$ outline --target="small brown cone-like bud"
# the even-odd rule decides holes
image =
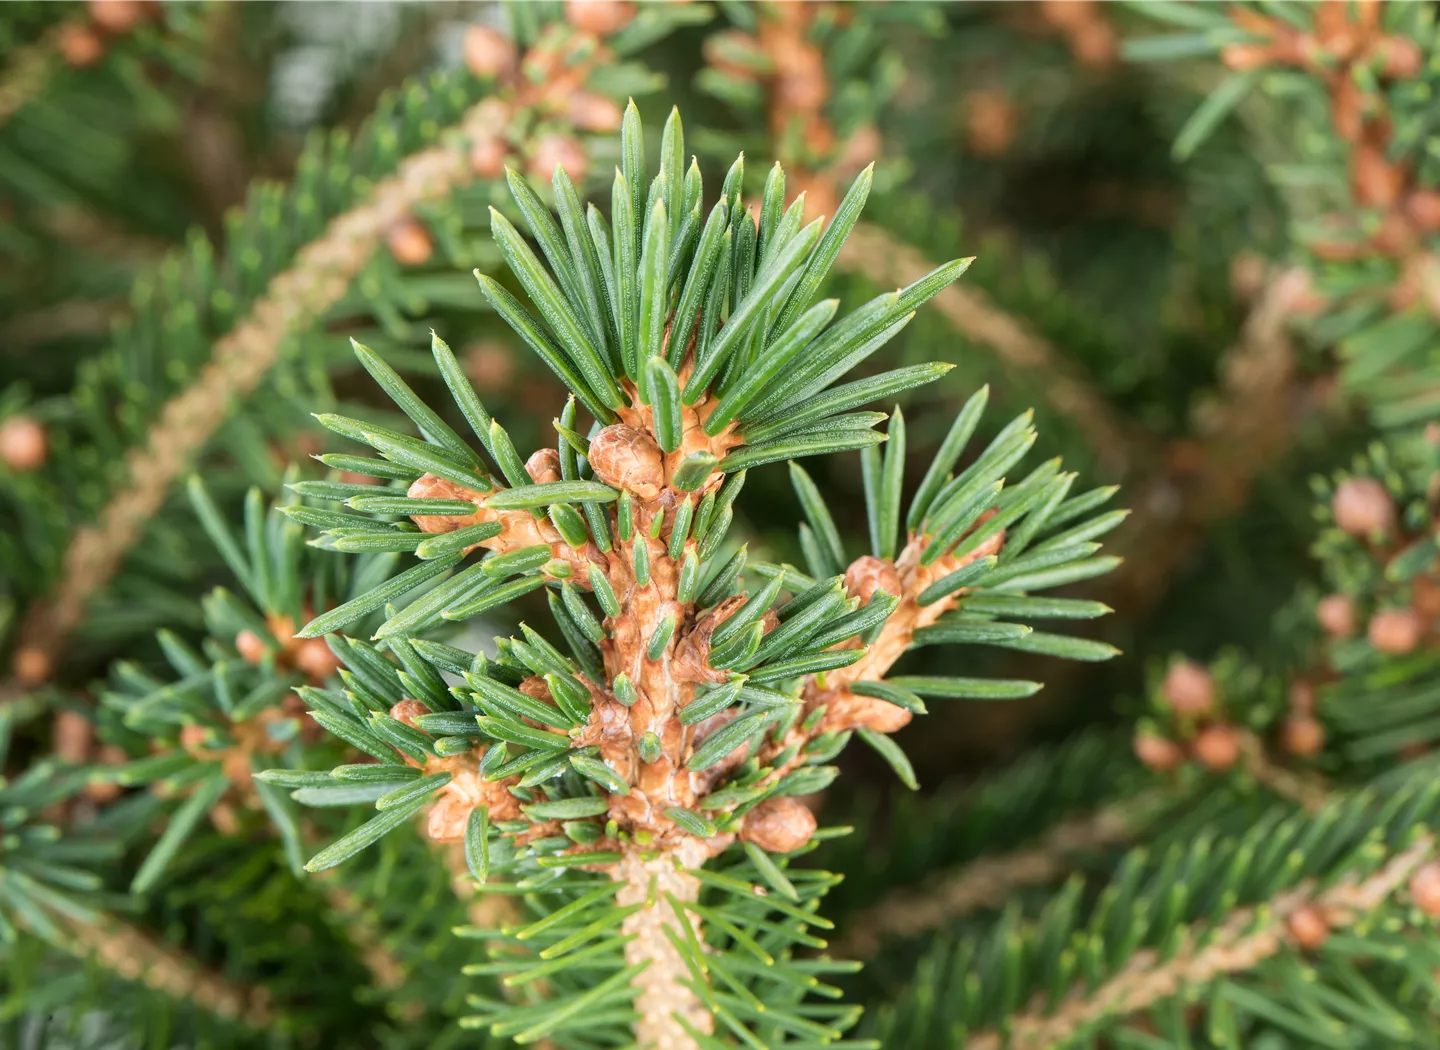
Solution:
[[[93,65],[103,57],[106,47],[103,37],[91,25],[80,23],[70,23],[61,27],[56,38],[56,47],[65,62],[74,67],[81,68]]]
[[[999,157],[1007,152],[1014,140],[1018,126],[1018,117],[1015,107],[1004,92],[992,89],[983,89],[969,93],[964,99],[966,142],[974,153],[983,157]]]
[[[1408,78],[1418,75],[1424,64],[1424,56],[1420,48],[1414,41],[1402,36],[1394,35],[1382,38],[1378,43],[1377,50],[1382,60],[1383,72],[1385,76],[1393,78]]]
[[[1414,609],[1382,609],[1371,618],[1367,633],[1368,641],[1379,651],[1392,654],[1405,654],[1413,651],[1419,644],[1424,634],[1424,622]]]
[[[549,182],[557,168],[563,168],[576,184],[582,184],[588,171],[588,157],[576,138],[566,135],[552,134],[541,137],[534,147],[527,164],[527,172],[532,179]]]
[[[245,629],[237,634],[234,644],[237,651],[242,658],[249,663],[257,665],[262,662],[268,651],[268,646],[255,632],[249,629]]]
[[[412,728],[416,728],[415,719],[420,716],[430,713],[430,709],[420,701],[406,698],[393,705],[389,712],[389,716]]]
[[[1185,753],[1173,740],[1151,733],[1141,732],[1136,735],[1133,742],[1134,753],[1141,763],[1155,772],[1166,772],[1177,768],[1185,762]]]
[[[1413,222],[1423,230],[1429,232],[1440,230],[1440,191],[1426,189],[1413,192],[1406,198],[1404,207]]]
[[[870,555],[865,555],[852,562],[845,572],[844,583],[847,594],[860,599],[862,605],[868,603],[877,590],[881,590],[893,597],[899,597],[903,588],[898,571],[892,562]]]
[[[601,429],[590,442],[588,458],[597,479],[613,487],[630,491],[635,497],[647,502],[659,496],[664,479],[661,449],[646,432],[624,424],[614,424]]]
[[[1204,714],[1212,710],[1215,699],[1215,686],[1213,678],[1207,669],[1189,660],[1176,660],[1170,667],[1161,686],[1161,696],[1174,712],[1181,715],[1192,716]]]
[[[537,485],[561,480],[560,459],[558,451],[552,448],[542,448],[533,453],[525,463],[526,472]]]
[[[1119,41],[1115,29],[1098,18],[1073,31],[1069,36],[1069,41],[1072,52],[1077,61],[1083,65],[1093,68],[1105,68],[1111,66],[1117,58]]]
[[[1282,745],[1290,754],[1303,758],[1312,758],[1322,750],[1325,742],[1325,730],[1319,721],[1307,715],[1296,715],[1287,719],[1282,728],[1281,735]]]
[[[471,171],[477,176],[488,179],[498,179],[504,175],[509,149],[504,139],[498,136],[489,136],[476,139],[471,145],[469,156]]]
[[[1440,616],[1440,581],[1429,575],[1417,577],[1411,584],[1411,606],[1425,619],[1435,619]]]
[[[112,35],[118,35],[130,32],[150,15],[150,5],[140,0],[88,0],[86,5],[91,21],[103,31]]]
[[[52,747],[55,757],[62,762],[79,765],[89,759],[90,747],[94,734],[94,724],[80,712],[71,710],[62,710],[57,713],[53,730]]]
[[[314,685],[323,682],[337,673],[342,664],[322,638],[312,638],[301,641],[295,653],[294,661],[297,668],[305,674]]]
[[[572,26],[579,30],[603,36],[615,32],[628,24],[635,17],[635,4],[624,0],[567,0],[565,7],[565,17]]]
[[[1340,594],[1331,594],[1318,601],[1316,613],[1317,620],[1324,631],[1333,638],[1342,639],[1353,636],[1357,629],[1357,619],[1354,604],[1347,596]]]
[[[1226,771],[1234,766],[1239,760],[1241,753],[1239,734],[1232,726],[1225,724],[1216,724],[1207,727],[1198,734],[1193,743],[1193,749],[1196,759],[1207,768],[1216,772]]]
[[[472,25],[466,29],[463,48],[464,61],[470,72],[480,78],[495,78],[507,76],[517,66],[518,54],[514,41],[491,27],[480,25]]]
[[[410,267],[422,265],[431,259],[434,248],[433,242],[424,225],[413,219],[405,219],[393,226],[386,235],[387,246],[394,257],[402,266]]]
[[[611,132],[619,130],[623,121],[623,111],[617,102],[605,96],[583,91],[571,94],[568,103],[568,111],[571,122],[579,129],[595,132]]]
[[[1291,937],[1300,948],[1307,950],[1315,950],[1323,945],[1329,934],[1329,925],[1320,909],[1314,905],[1306,904],[1296,909],[1286,920],[1286,927]]]
[[[1352,536],[1367,537],[1376,533],[1386,533],[1393,527],[1396,513],[1394,503],[1384,486],[1376,479],[1365,477],[1351,477],[1339,485],[1332,497],[1331,508],[1337,526]]]
[[[14,675],[24,686],[37,686],[48,680],[53,672],[53,664],[51,659],[42,649],[31,647],[21,647],[15,651],[12,663]]]
[[[505,344],[494,341],[484,341],[476,344],[466,351],[463,364],[467,377],[482,391],[501,391],[509,386],[514,370],[514,361],[512,352]]]
[[[1428,916],[1440,918],[1440,863],[1430,862],[1421,867],[1414,875],[1409,884],[1409,890],[1414,904]]]
[[[789,853],[806,845],[814,834],[817,824],[813,813],[802,803],[795,798],[786,796],[767,800],[748,813],[744,819],[740,837],[768,852]]]
[[[30,417],[17,415],[0,422],[0,460],[13,471],[26,472],[36,470],[45,463],[48,451],[48,441],[45,429],[39,422]]]

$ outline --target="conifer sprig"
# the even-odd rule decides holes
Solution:
[[[289,516],[322,530],[311,543],[340,550],[414,551],[416,565],[311,620],[298,639],[346,629],[385,608],[372,640],[341,639],[344,690],[303,689],[315,719],[376,763],[259,775],[307,804],[372,803],[375,816],[310,859],[311,871],[341,863],[427,808],[430,836],[463,843],[472,875],[502,891],[544,892],[538,926],[480,932],[520,981],[527,952],[553,994],[546,1003],[478,1002],[475,1022],[524,1043],[606,1023],[645,1046],[794,1045],[838,1039],[857,1017],[850,1008],[820,1006],[788,956],[824,944],[816,908],[832,877],[788,869],[785,860],[818,840],[815,819],[799,800],[833,781],[835,757],[857,733],[915,787],[908,759],[888,737],[935,698],[1028,696],[1039,682],[888,674],[911,647],[989,643],[1036,654],[1100,661],[1116,651],[1102,642],[1033,630],[1025,619],[1083,620],[1109,611],[1100,603],[1038,597],[1035,592],[1109,571],[1095,541],[1122,516],[1095,512],[1114,490],[1070,496],[1075,478],[1047,460],[1012,485],[1005,480],[1037,440],[1028,413],[1009,423],[964,470],[955,468],[984,416],[984,389],[965,406],[910,505],[904,505],[904,417],[857,409],[944,373],[947,365],[917,366],[835,386],[904,327],[917,309],[965,271],[959,259],[845,314],[818,293],[869,192],[871,170],[862,171],[831,223],[805,219],[803,196],[783,209],[783,171],[771,171],[756,214],[743,197],[744,158],[735,162],[706,221],[698,163],[682,177],[683,137],[678,111],[665,124],[660,171],[649,178],[638,110],[626,112],[609,218],[590,207],[584,227],[563,170],[551,182],[559,223],[538,191],[510,172],[511,192],[538,253],[504,214],[492,212],[492,233],[529,305],[496,280],[477,273],[482,294],[570,390],[552,446],[524,458],[436,335],[436,364],[483,454],[458,435],[378,355],[357,344],[360,361],[420,432],[418,439],[355,419],[322,414],[322,425],[381,454],[345,465],[408,486],[403,496],[311,483],[301,491],[348,509],[289,508]],[[801,506],[803,567],[751,561],[725,543],[748,468],[786,459]],[[820,490],[795,457],[861,449],[873,553],[848,552]],[[527,625],[483,657],[428,636],[544,588],[561,644]]]

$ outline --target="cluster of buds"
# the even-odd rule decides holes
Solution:
[[[1330,116],[1336,134],[1350,147],[1349,174],[1354,203],[1380,217],[1378,222],[1366,220],[1363,231],[1355,216],[1331,216],[1328,223],[1339,236],[1315,239],[1308,247],[1322,260],[1350,260],[1379,255],[1399,261],[1402,275],[1390,293],[1391,305],[1401,310],[1420,300],[1432,311],[1440,314],[1440,259],[1422,246],[1426,237],[1440,231],[1440,193],[1416,186],[1412,164],[1392,158],[1393,123],[1383,88],[1386,84],[1420,75],[1425,58],[1417,42],[1403,35],[1385,33],[1380,25],[1381,4],[1327,0],[1313,6],[1313,25],[1308,30],[1251,9],[1237,7],[1231,18],[1256,40],[1233,44],[1223,50],[1222,60],[1234,70],[1286,67],[1302,69],[1324,82],[1330,98]]]
[[[1337,528],[1361,544],[1368,555],[1385,568],[1406,554],[1416,542],[1423,542],[1423,537],[1408,536],[1402,529],[1394,498],[1381,482],[1371,477],[1357,476],[1344,480],[1333,493],[1330,510]],[[1415,651],[1433,635],[1433,623],[1440,614],[1440,577],[1423,572],[1410,580],[1406,602],[1376,608],[1365,625],[1365,635],[1372,647],[1383,654],[1402,655]],[[1336,642],[1354,637],[1360,630],[1360,615],[1355,599],[1341,592],[1324,596],[1317,605],[1316,616],[1321,629]]]
[[[1153,770],[1161,772],[1177,769],[1191,759],[1212,772],[1224,772],[1234,767],[1244,754],[1244,733],[1225,719],[1218,697],[1214,677],[1207,669],[1191,661],[1180,659],[1172,662],[1159,689],[1159,701],[1171,716],[1177,735],[1172,738],[1151,729],[1139,730],[1134,739],[1134,750],[1141,762]]]
[[[805,192],[813,212],[832,215],[839,201],[838,188],[877,157],[881,145],[879,131],[869,124],[856,128],[842,143],[825,110],[832,95],[823,49],[812,37],[812,27],[821,22],[845,23],[855,15],[847,4],[819,2],[769,5],[757,9],[757,24],[754,34],[736,29],[714,34],[705,42],[704,53],[709,67],[729,80],[764,91],[768,107],[768,123],[778,156],[792,179],[791,189]]]
[[[65,62],[71,66],[84,67],[93,65],[103,58],[110,40],[126,35],[151,18],[159,17],[160,5],[152,0],[88,0],[84,17],[65,22],[57,32],[55,40],[57,49]]]
[[[613,133],[621,126],[623,111],[614,100],[585,88],[592,69],[611,57],[604,39],[626,28],[636,15],[635,4],[618,0],[571,0],[566,5],[566,22],[553,24],[523,55],[514,40],[494,28],[479,24],[468,27],[463,44],[464,63],[476,77],[497,83],[503,90],[492,100],[496,113],[492,134],[475,138],[471,145],[470,164],[475,175],[489,179],[503,178],[507,164],[515,160],[533,178],[548,180],[555,168],[564,168],[577,183],[584,183],[590,159],[574,132]],[[516,113],[531,109],[542,123],[520,141],[506,137]]]
[[[1043,0],[1038,6],[1038,13],[1048,28],[1064,37],[1076,61],[1085,66],[1103,70],[1114,65],[1119,51],[1118,35],[1098,0]]]
[[[296,637],[297,626],[291,616],[273,613],[265,617],[271,639],[264,639],[256,632],[248,628],[239,632],[234,640],[236,650],[242,658],[252,665],[258,666],[272,658],[275,666],[280,672],[297,671],[305,675],[312,685],[321,685],[339,670],[340,662],[323,639],[302,639]],[[306,620],[310,618],[306,609]]]

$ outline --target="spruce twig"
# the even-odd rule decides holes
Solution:
[[[932,878],[924,886],[894,891],[850,920],[851,933],[831,946],[838,957],[864,959],[874,956],[888,939],[911,939],[977,911],[1002,907],[1021,888],[1057,883],[1073,869],[1072,859],[1077,855],[1131,842],[1165,798],[1163,792],[1152,791],[1064,821],[1047,831],[1036,843],[1000,854],[981,857],[956,870]]]
[[[1136,1013],[1186,987],[1198,987],[1221,976],[1250,970],[1295,943],[1285,921],[1302,908],[1317,908],[1331,930],[1357,925],[1390,899],[1435,852],[1435,837],[1427,835],[1397,854],[1373,874],[1361,880],[1346,880],[1316,895],[1314,884],[1304,884],[1276,897],[1262,907],[1239,908],[1217,926],[1192,930],[1177,949],[1162,956],[1148,951],[1134,958],[1122,974],[1090,991],[1078,990],[1058,1011],[1048,1015],[1033,1011],[1016,1015],[1004,1035],[990,1030],[966,1038],[961,1050],[999,1050],[1003,1047],[1032,1050],[1063,1044],[1073,1034],[1100,1018]]]

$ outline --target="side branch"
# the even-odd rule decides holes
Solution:
[[[851,919],[852,931],[831,949],[837,957],[863,960],[875,955],[887,939],[911,939],[978,910],[1002,907],[1019,888],[1054,883],[1072,870],[1072,856],[1131,841],[1164,795],[1154,792],[1061,822],[1041,837],[1035,844],[998,855],[981,857],[956,870],[932,880],[922,887],[901,888]]]
[[[1087,436],[1098,458],[1116,475],[1126,473],[1134,445],[1122,422],[1115,417],[1109,405],[1053,346],[1018,319],[998,308],[982,291],[954,283],[934,296],[934,307],[964,337],[991,347],[1007,369],[1041,385],[1052,408],[1073,420]],[[891,237],[882,229],[862,222],[858,223],[839,254],[836,265],[884,286],[905,286],[933,269],[919,251]]]
[[[1304,884],[1272,900],[1266,907],[1236,910],[1221,926],[1192,933],[1167,961],[1150,951],[1136,956],[1121,974],[1087,994],[1076,994],[1056,1012],[1045,1017],[1033,1010],[1014,1018],[1007,1037],[991,1030],[968,1037],[961,1050],[1000,1050],[1005,1047],[1034,1050],[1062,1044],[1077,1031],[1104,1017],[1137,1013],[1187,987],[1197,987],[1225,975],[1250,970],[1296,942],[1286,921],[1301,909],[1317,908],[1331,930],[1354,925],[1387,901],[1431,858],[1436,844],[1432,836],[1425,836],[1364,880],[1343,882],[1314,897],[1312,887]]]
[[[190,1001],[209,1012],[228,1020],[237,1021],[255,1029],[266,1029],[274,1019],[268,991],[261,986],[250,987],[227,980],[190,959],[180,952],[156,942],[150,936],[112,916],[101,916],[91,922],[70,921],[67,926],[73,937],[67,945],[76,957],[93,959],[125,980],[138,982],[153,990],[181,1001]]]
[[[422,202],[443,198],[471,177],[467,141],[496,134],[510,117],[507,107],[483,102],[473,107],[448,141],[408,158],[393,177],[377,185],[369,201],[334,219],[320,237],[299,252],[291,268],[277,275],[243,321],[216,343],[213,358],[195,383],[166,402],[144,445],[131,451],[127,461],[128,484],[103,508],[95,524],[77,531],[65,556],[61,582],[51,602],[30,612],[18,648],[50,665],[69,634],[79,622],[89,599],[109,581],[152,517],[159,511],[173,482],[244,397],[253,392],[275,362],[286,338],[319,318],[338,301],[378,249],[386,232]]]

